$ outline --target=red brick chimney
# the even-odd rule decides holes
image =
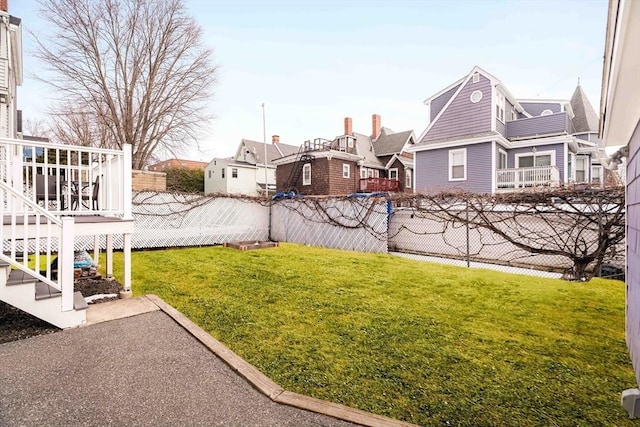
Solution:
[[[6,12],[8,12],[8,0],[0,0],[0,10]]]
[[[371,138],[374,140],[378,138],[380,134],[381,130],[381,116],[377,114],[373,114],[372,117],[372,134]]]
[[[272,135],[272,143],[275,144],[279,143],[279,135]]]
[[[345,117],[344,122],[344,134],[347,135],[352,135],[352,119],[349,117]]]

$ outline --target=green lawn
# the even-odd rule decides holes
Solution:
[[[636,385],[624,341],[625,287],[621,282],[595,279],[585,284],[423,263],[391,256],[321,249],[283,243],[279,248],[245,252],[219,247],[137,252],[133,254],[133,294],[157,294],[286,389],[422,425],[505,426],[556,425],[639,425],[628,420],[619,402],[621,391]],[[121,258],[116,258],[116,274],[120,272]]]

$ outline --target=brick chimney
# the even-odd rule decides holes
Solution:
[[[8,0],[0,0],[0,11],[8,12]]]
[[[347,135],[352,135],[352,119],[349,117],[345,117],[344,122],[344,134]]]
[[[374,140],[378,138],[380,134],[381,130],[381,116],[377,114],[373,114],[372,117],[372,134],[371,138]]]
[[[272,135],[272,143],[274,144],[278,144],[279,142],[279,135]]]

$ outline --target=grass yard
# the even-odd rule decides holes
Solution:
[[[135,252],[133,256],[133,294],[157,294],[286,389],[422,425],[505,426],[563,425],[634,425],[619,404],[621,391],[636,385],[624,341],[625,285],[621,282],[595,279],[585,284],[423,263],[386,255],[367,254],[283,244],[278,248],[244,252],[221,247]],[[116,274],[121,266],[120,258],[116,258]]]

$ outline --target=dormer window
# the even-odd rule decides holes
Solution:
[[[553,111],[549,109],[546,109],[541,112],[540,116],[544,116],[553,114]]]
[[[474,83],[478,83],[479,81],[479,73],[477,72],[475,72],[472,77],[472,82]]]

